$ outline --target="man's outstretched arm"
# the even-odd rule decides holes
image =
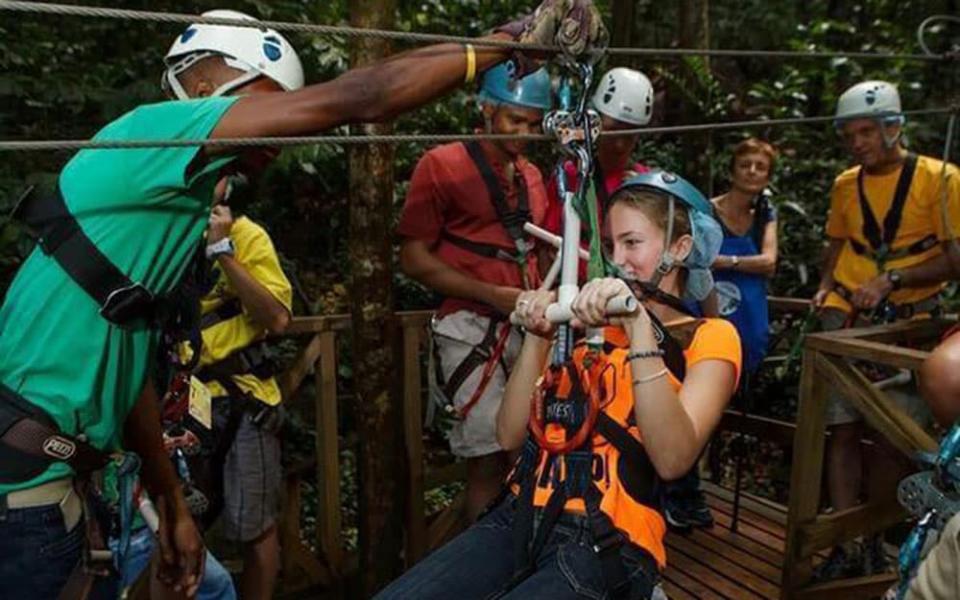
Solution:
[[[212,138],[310,135],[345,124],[384,121],[443,96],[464,83],[467,63],[465,47],[458,44],[441,44],[411,51],[377,64],[351,70],[330,81],[306,87],[294,92],[252,95],[241,98],[228,111],[212,133]],[[510,53],[509,49],[477,46],[475,50],[478,73],[506,59]],[[510,40],[507,34],[493,34],[490,39]]]
[[[462,44],[438,44],[409,51],[372,65],[351,70],[331,81],[309,86],[294,92],[252,95],[241,98],[228,111],[211,134],[213,138],[311,135],[345,124],[386,121],[440,97],[464,83],[468,62],[468,50]],[[591,0],[544,0],[532,15],[501,27],[498,32],[477,40],[517,40],[534,45],[552,45],[560,31],[566,47],[575,47],[578,53],[605,43],[606,33],[599,15]],[[478,44],[474,45],[476,74],[480,73],[508,58],[514,50]]]

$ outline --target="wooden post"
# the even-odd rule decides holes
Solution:
[[[350,181],[349,252],[354,384],[355,398],[353,406],[359,441],[358,453],[359,501],[359,580],[361,597],[369,597],[400,573],[403,544],[403,488],[405,464],[402,441],[402,418],[397,359],[399,336],[393,315],[392,272],[393,249],[392,214],[394,180],[393,171],[393,148],[388,145],[363,144],[351,147],[349,154]],[[360,28],[394,29],[396,0],[354,0],[349,3],[351,25]],[[378,38],[354,38],[351,48],[351,65],[357,67],[374,62],[390,54],[390,41]],[[358,127],[354,133],[387,134],[393,129],[388,123]]]
[[[316,370],[316,443],[318,499],[317,520],[318,549],[335,578],[342,576],[343,554],[341,535],[339,448],[337,430],[338,417],[336,371],[336,341],[334,332],[319,333],[320,355]]]
[[[421,332],[423,328],[421,323],[406,321],[403,325],[403,334],[404,434],[408,467],[406,543],[405,563],[408,569],[422,558],[426,550],[426,531],[424,490],[424,472],[422,431],[421,370],[420,362]]]
[[[799,534],[801,526],[814,520],[817,514],[820,496],[824,449],[826,396],[822,378],[817,369],[817,351],[809,349],[804,349],[799,394],[798,422],[793,447],[793,465],[791,475],[786,543],[781,598],[787,600],[792,598],[792,592],[808,581],[812,573],[812,561],[810,556],[801,556],[800,551],[801,540]]]

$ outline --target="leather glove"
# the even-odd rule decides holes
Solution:
[[[598,11],[591,0],[544,0],[533,13],[500,27],[495,31],[507,33],[517,41],[537,45],[557,45],[567,56],[578,57],[589,51],[606,47],[608,42],[608,34]],[[519,68],[518,76],[522,76],[536,69],[537,65],[528,58],[521,55],[515,57]]]

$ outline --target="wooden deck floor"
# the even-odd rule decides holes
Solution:
[[[728,490],[704,483],[704,489],[715,520],[714,527],[682,535],[671,533],[667,536],[668,566],[664,576],[666,591],[671,599],[740,600],[777,599],[780,594],[780,581],[783,558],[786,514],[785,507],[759,499],[748,497],[742,498],[738,531],[734,533],[730,530],[732,519],[732,493]]]

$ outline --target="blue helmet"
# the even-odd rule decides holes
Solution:
[[[546,111],[552,109],[552,86],[549,74],[544,67],[520,79],[515,78],[516,66],[512,61],[507,61],[488,70],[484,75],[478,99],[482,102],[502,103],[532,108]]]
[[[630,187],[640,187],[649,188],[666,193],[680,200],[691,209],[708,214],[712,213],[711,204],[703,194],[693,184],[672,172],[656,169],[640,174],[635,174],[628,177],[622,182],[617,191]]]
[[[723,239],[722,230],[718,222],[714,219],[712,206],[708,199],[690,182],[670,172],[661,170],[653,170],[646,173],[631,176],[623,181],[614,194],[615,195],[628,188],[644,188],[663,193],[671,199],[670,216],[668,220],[665,246],[653,283],[658,284],[661,277],[676,265],[684,266],[688,272],[686,284],[686,297],[699,301],[706,298],[714,284],[710,269],[719,252]],[[693,241],[693,247],[690,253],[681,263],[668,251],[673,239],[673,200],[678,200],[688,207]]]

